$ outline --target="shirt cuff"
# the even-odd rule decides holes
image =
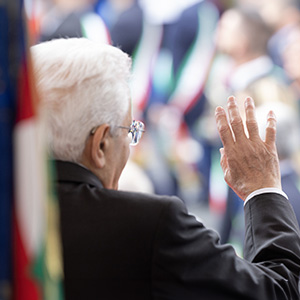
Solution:
[[[279,194],[283,196],[288,200],[288,196],[280,189],[276,188],[263,188],[261,189],[255,190],[255,191],[248,195],[248,196],[244,202],[244,206],[245,206],[247,202],[253,198],[255,196],[266,193],[275,193]]]

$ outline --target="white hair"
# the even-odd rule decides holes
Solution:
[[[110,124],[112,134],[116,126],[120,125],[129,109],[130,97],[129,85],[131,61],[127,54],[115,47],[90,41],[84,38],[72,38],[68,39],[59,39],[39,44],[31,47],[35,77],[38,91],[42,101],[42,110],[46,112],[50,138],[50,148],[55,159],[79,162],[91,129],[105,123]]]

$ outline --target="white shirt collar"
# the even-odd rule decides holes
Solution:
[[[268,56],[262,56],[243,64],[237,68],[236,68],[229,81],[229,85],[232,90],[233,91],[237,91],[245,89],[250,83],[263,76],[269,73],[272,69],[274,65],[273,64],[271,60]]]

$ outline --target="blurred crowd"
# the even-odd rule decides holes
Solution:
[[[214,122],[214,110],[217,105],[225,105],[228,96],[235,95],[241,104],[246,96],[252,96],[258,109],[257,117],[263,133],[268,109],[274,110],[278,120],[277,144],[281,166],[283,189],[289,197],[300,224],[300,161],[299,157],[300,77],[300,0],[105,0],[26,0],[25,6],[29,21],[29,33],[33,44],[57,38],[81,37],[113,44],[129,54],[133,60],[131,86],[132,90],[133,116],[146,123],[146,133],[139,146],[132,148],[130,160],[122,175],[119,188],[123,189],[178,196],[185,201],[190,210],[208,223],[204,218],[213,218],[210,223],[220,234],[222,242],[231,242],[236,248],[238,253],[242,256],[243,232],[243,203],[224,181],[219,162],[219,149],[221,145]]]

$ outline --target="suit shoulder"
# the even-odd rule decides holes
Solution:
[[[152,204],[150,205],[165,206],[180,206],[178,207],[184,206],[184,204],[182,200],[176,196],[160,195],[146,193],[136,192],[118,191],[110,190],[106,190],[103,192],[110,196],[109,197],[113,199],[117,199],[143,205]]]

